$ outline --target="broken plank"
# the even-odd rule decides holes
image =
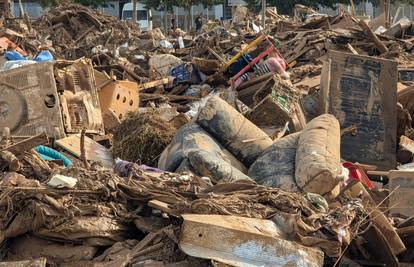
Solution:
[[[139,91],[147,89],[156,87],[162,85],[168,84],[169,80],[169,78],[165,78],[161,79],[145,83],[139,85],[138,88]]]
[[[43,258],[42,256],[42,258],[26,260],[18,261],[14,261],[0,262],[0,267],[45,267],[47,262],[46,258]]]
[[[384,44],[371,29],[364,20],[359,20],[359,25],[361,28],[375,44],[380,53],[385,53],[389,51],[388,49]]]
[[[270,78],[274,76],[274,73],[268,73],[261,76],[256,77],[241,84],[237,89],[239,91],[240,91],[246,88],[251,87],[251,86],[269,79]]]
[[[400,138],[400,144],[399,142],[400,147],[414,154],[414,141],[407,137],[403,135]]]
[[[223,64],[227,63],[226,62],[221,56],[216,53],[218,52],[216,52],[212,49],[209,47],[207,47],[207,50],[213,55]]]
[[[270,220],[221,215],[206,215],[186,214],[182,216],[184,220],[181,231],[179,246],[183,252],[191,256],[196,257],[214,260],[233,266],[303,266],[314,267],[323,265],[323,252],[318,249],[304,246],[293,241],[289,241],[284,234],[274,222]]]
[[[148,202],[148,206],[159,210],[164,212],[172,216],[176,217],[180,217],[180,214],[175,210],[168,207],[168,203],[163,202],[158,200],[152,200]]]
[[[82,33],[73,43],[76,44],[80,41],[90,32],[96,27],[94,25],[92,26]]]
[[[304,88],[309,89],[314,88],[320,85],[321,77],[321,75],[316,75],[318,76],[311,77],[307,77],[303,79],[299,82],[293,84],[298,88]]]
[[[347,43],[347,46],[348,48],[353,54],[358,55],[359,54],[350,43]]]
[[[198,100],[201,98],[197,97],[189,96],[175,95],[157,94],[144,93],[140,93],[140,96],[143,102],[144,101],[155,100],[165,98],[169,100],[170,101],[178,101],[182,100],[191,101]]]
[[[1,149],[0,152],[3,151],[8,151],[14,154],[14,155],[18,155],[30,150],[38,145],[43,145],[48,143],[48,139],[46,133],[43,133],[36,136],[31,137],[27,139],[14,144],[8,147]]]
[[[299,52],[291,56],[291,57],[286,60],[289,65],[291,63],[301,56],[312,49],[314,47],[309,46],[304,48]]]

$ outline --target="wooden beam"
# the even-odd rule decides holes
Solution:
[[[349,42],[347,45],[348,48],[353,54],[358,55],[359,55],[359,54]]]
[[[212,49],[209,47],[207,47],[207,50],[213,55],[223,64],[227,63],[226,62],[221,56],[216,53],[218,52],[216,52]]]
[[[138,88],[139,91],[147,89],[156,87],[162,85],[168,84],[169,80],[169,78],[164,78],[162,79],[153,81],[145,83],[139,85]]]
[[[18,155],[30,150],[38,145],[43,145],[48,143],[48,139],[46,133],[43,133],[29,138],[2,149],[0,151],[8,151],[14,154],[14,155]]]
[[[384,44],[372,30],[366,23],[366,22],[361,19],[360,21],[359,19],[359,25],[361,28],[375,44],[380,53],[386,53],[389,51],[387,47]]]
[[[201,99],[198,97],[189,96],[175,95],[160,94],[150,93],[140,93],[140,96],[142,101],[146,101],[160,99],[165,98],[169,100],[170,101],[178,101],[182,100],[193,101]]]

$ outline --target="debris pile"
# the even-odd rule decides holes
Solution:
[[[111,50],[116,48],[132,39],[138,38],[141,32],[137,24],[121,21],[115,17],[105,15],[93,9],[81,5],[69,3],[65,3],[52,9],[34,22],[32,26],[37,40],[45,40],[45,46],[50,42],[55,55],[63,59],[74,60],[84,56],[90,56],[94,47],[98,49],[107,49]]]
[[[150,166],[156,166],[160,155],[167,145],[171,143],[171,141],[175,134],[176,129],[168,122],[163,120],[160,116],[154,113],[145,112],[147,113],[140,113],[130,114],[116,129],[113,137],[112,152],[114,156],[125,160],[135,162],[140,161],[140,163]]]
[[[46,257],[49,264],[76,263],[84,261],[99,262],[132,264],[149,260],[171,262],[193,260],[178,249],[181,245],[179,224],[182,215],[192,213],[242,216],[247,218],[272,219],[280,228],[289,229],[290,239],[298,238],[303,239],[304,245],[320,247],[331,257],[339,256],[342,241],[337,238],[345,233],[349,237],[353,226],[365,214],[362,205],[357,202],[350,202],[344,206],[333,209],[327,214],[321,211],[315,201],[299,194],[284,192],[276,188],[267,188],[251,182],[223,183],[213,186],[210,181],[195,176],[181,175],[169,173],[149,173],[136,168],[130,178],[120,177],[109,170],[77,167],[65,169],[55,167],[55,176],[76,177],[76,185],[70,188],[56,189],[44,181],[33,185],[33,175],[31,180],[16,172],[5,173],[2,177],[2,224],[2,241],[11,240],[5,259],[14,261],[32,258]]]
[[[412,199],[414,195],[413,94],[414,69],[411,63],[414,50],[410,21],[400,19],[387,28],[380,18],[365,20],[344,12],[334,16],[325,15],[301,5],[295,6],[294,17],[279,15],[273,7],[266,10],[265,28],[260,27],[262,18],[241,7],[235,8],[232,21],[209,22],[196,32],[150,30],[144,32],[135,24],[104,15],[94,9],[71,3],[62,3],[32,22],[27,18],[3,18],[4,29],[0,30],[0,213],[0,266],[343,266],[403,266],[414,262]]]

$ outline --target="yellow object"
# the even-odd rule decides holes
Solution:
[[[297,61],[295,60],[290,63],[288,65],[289,68],[293,68],[297,63]]]
[[[240,51],[224,65],[221,70],[223,72],[232,64],[245,52],[250,48],[256,45],[260,42],[265,39],[265,37],[264,35],[260,35],[260,36],[244,47],[243,47],[241,51]]]
[[[99,93],[99,100],[101,105],[101,109],[103,113],[109,109],[113,111],[121,121],[126,116],[128,112],[133,112],[137,110],[139,106],[139,101],[138,84],[134,82],[126,81],[114,81],[104,86]]]

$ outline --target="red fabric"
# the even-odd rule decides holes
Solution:
[[[345,162],[341,165],[349,170],[349,179],[358,181],[364,184],[368,189],[372,189],[373,187],[373,185],[371,181],[364,171],[353,164],[354,163],[349,162]]]

